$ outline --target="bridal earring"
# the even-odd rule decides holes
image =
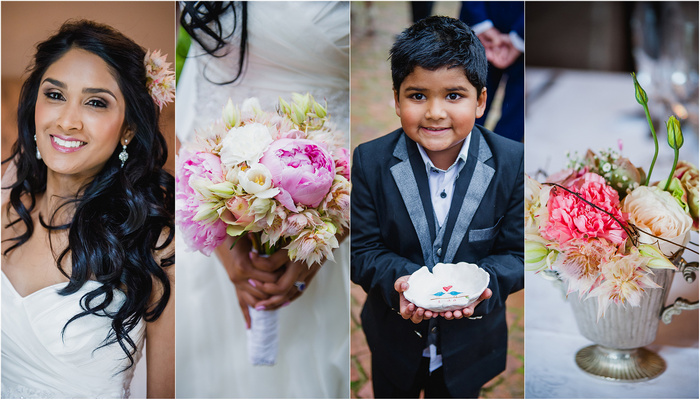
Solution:
[[[42,158],[40,152],[38,148],[38,145],[36,145],[37,138],[35,133],[34,137],[36,148],[36,158],[39,160],[43,159]]]
[[[128,159],[129,156],[127,151],[127,147],[128,139],[125,139],[122,152],[118,155],[118,157],[121,162],[121,168],[123,168],[125,163]]]

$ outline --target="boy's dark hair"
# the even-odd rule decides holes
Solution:
[[[394,89],[398,92],[403,81],[417,66],[433,71],[443,67],[451,68],[456,67],[462,67],[468,80],[476,89],[479,96],[486,85],[488,66],[484,48],[479,39],[467,25],[461,21],[453,18],[441,16],[431,16],[415,23],[400,34],[390,50],[392,77]]]

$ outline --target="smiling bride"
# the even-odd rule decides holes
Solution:
[[[10,158],[8,171],[3,181],[2,228],[2,398],[115,398],[128,397],[133,370],[146,340],[148,397],[174,397],[174,306],[173,295],[174,257],[173,242],[174,178],[162,169],[167,157],[167,148],[158,123],[162,102],[172,100],[172,77],[158,52],[150,53],[109,26],[87,21],[66,22],[54,36],[39,44],[21,92],[17,116],[19,134]]]

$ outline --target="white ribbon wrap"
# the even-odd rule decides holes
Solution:
[[[278,323],[279,318],[278,314],[278,310],[259,310],[249,307],[249,311],[251,319],[251,327],[247,332],[247,344],[249,360],[252,365],[264,365],[271,366],[275,364],[278,351],[279,336]]]

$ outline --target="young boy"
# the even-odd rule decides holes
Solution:
[[[423,388],[426,398],[477,397],[481,386],[505,369],[507,344],[505,301],[509,294],[523,288],[523,146],[474,124],[475,119],[483,114],[487,96],[485,87],[487,64],[483,46],[470,29],[460,21],[445,17],[431,17],[416,23],[401,34],[391,49],[391,63],[396,112],[403,128],[357,147],[353,156],[352,179],[352,280],[369,293],[362,314],[362,323],[372,355],[372,374],[374,393],[377,398],[396,397],[417,398]],[[437,314],[417,307],[403,297],[409,275],[425,264],[431,269],[437,262],[456,263],[461,261],[477,264],[491,275],[489,287],[476,304],[462,310]]]

